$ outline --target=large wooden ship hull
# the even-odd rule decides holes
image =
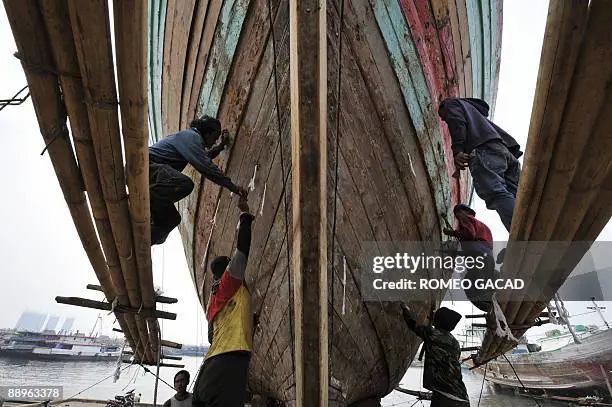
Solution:
[[[607,376],[612,369],[612,330],[608,330],[594,334],[582,339],[580,344],[573,343],[556,350],[511,355],[507,356],[513,367],[501,357],[487,363],[486,371],[486,380],[504,386],[515,388],[522,388],[554,391],[581,390],[597,388],[606,389],[606,381],[611,379]],[[482,366],[474,370],[479,374],[484,375],[485,366]]]
[[[332,405],[348,405],[373,401],[393,391],[413,359],[420,341],[404,327],[398,303],[364,302],[361,296],[362,243],[369,241],[441,241],[441,229],[452,220],[452,205],[469,200],[470,182],[465,174],[460,180],[453,178],[449,133],[436,114],[440,100],[452,96],[484,98],[493,108],[496,94],[501,42],[501,0],[352,0],[325,3],[327,43],[324,70],[327,76],[326,108],[327,138],[327,190],[328,308],[329,400]],[[293,44],[289,0],[150,0],[149,106],[153,141],[187,126],[190,120],[201,113],[218,117],[232,135],[233,143],[217,160],[236,184],[251,185],[249,202],[256,215],[247,279],[260,321],[256,330],[249,379],[249,391],[291,404],[296,398],[296,323],[293,310],[296,301],[293,250],[296,223],[292,198],[296,152],[291,139],[292,112],[305,104],[292,104],[291,51]],[[186,171],[195,180],[196,190],[178,205],[183,219],[179,227],[194,284],[204,307],[207,302],[210,285],[209,262],[217,255],[231,255],[234,245],[237,218],[236,197],[203,179],[190,167]],[[432,304],[439,303],[445,293],[439,292],[429,301],[410,304],[423,321]],[[339,153],[336,158],[336,128],[339,132]],[[315,12],[302,3],[303,12]]]

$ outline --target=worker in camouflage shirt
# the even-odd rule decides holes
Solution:
[[[409,328],[424,341],[425,357],[423,380],[423,386],[433,392],[430,407],[469,407],[469,400],[466,388],[463,382],[460,367],[460,345],[451,333],[461,318],[460,314],[450,309],[443,307],[437,310],[434,315],[433,326],[417,325],[411,314],[410,309],[402,303],[403,316]]]

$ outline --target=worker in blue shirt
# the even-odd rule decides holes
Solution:
[[[184,198],[191,193],[194,187],[193,181],[186,175],[182,173],[187,164],[191,164],[204,177],[220,186],[228,189],[232,192],[244,197],[247,197],[247,190],[240,186],[235,185],[212,160],[229,144],[229,135],[226,129],[221,132],[221,123],[215,118],[204,116],[192,121],[188,129],[172,134],[149,147],[149,177],[151,221],[151,241],[152,245],[163,243],[169,234],[181,221],[181,216],[173,204]],[[215,145],[221,135],[221,143]]]

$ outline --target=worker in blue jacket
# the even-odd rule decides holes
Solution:
[[[521,169],[518,159],[523,154],[520,150],[520,145],[509,134],[487,118],[489,113],[489,106],[484,100],[473,98],[449,98],[442,101],[439,107],[439,115],[448,125],[452,140],[452,146],[455,168],[460,171],[468,167],[474,181],[474,188],[479,197],[484,200],[488,208],[497,211],[504,226],[510,231]]]
[[[191,164],[204,177],[220,186],[228,189],[232,192],[244,197],[247,197],[247,190],[240,186],[235,185],[212,160],[229,144],[229,135],[226,129],[221,132],[221,123],[215,118],[204,116],[192,121],[188,129],[172,134],[149,147],[149,173],[150,195],[151,225],[151,241],[152,245],[163,243],[169,234],[181,222],[181,217],[174,204],[184,198],[191,193],[194,187],[193,181],[186,175],[182,173],[187,164]],[[215,146],[220,136],[222,141]]]

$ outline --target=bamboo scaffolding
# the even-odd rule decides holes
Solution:
[[[129,194],[129,208],[132,224],[133,237],[142,303],[145,308],[155,309],[156,304],[152,273],[149,197],[148,158],[148,122],[147,99],[148,84],[147,79],[148,71],[147,50],[148,26],[147,1],[137,0],[114,0],[114,20],[119,94],[121,102],[121,123],[126,156],[126,171]],[[147,322],[152,354],[157,356],[159,345],[157,324],[154,319],[148,319]]]
[[[97,230],[104,252],[106,260],[113,284],[114,292],[117,296],[119,304],[124,306],[128,305],[127,293],[112,233],[106,205],[103,198],[87,112],[84,102],[84,93],[74,43],[70,28],[70,22],[66,0],[44,0],[39,3],[41,11],[50,40],[51,49],[57,71],[68,73],[60,76],[63,97],[70,120],[71,131],[77,156]],[[129,344],[135,349],[133,338],[138,336],[134,318],[118,315],[119,324],[129,326]],[[109,301],[114,300],[110,296]]]
[[[506,277],[513,275],[520,278],[538,276],[539,281],[548,281],[548,291],[543,292],[541,288],[532,289],[529,301],[502,302],[501,307],[510,326],[529,326],[546,306],[547,301],[535,301],[532,296],[552,297],[584,255],[610,218],[612,211],[610,191],[612,152],[612,92],[607,85],[612,78],[612,66],[600,62],[612,60],[612,30],[609,25],[612,14],[612,5],[604,1],[591,1],[587,14],[588,2],[575,0],[571,2],[551,2],[541,66],[526,160],[526,170],[522,176],[514,218],[521,221],[513,223],[511,240],[556,241],[536,256],[513,255],[510,243]],[[481,363],[512,348],[513,344],[488,332],[476,362]],[[522,336],[527,329],[513,330],[513,335]]]
[[[63,103],[58,85],[57,71],[50,50],[51,49],[37,1],[33,0],[5,0],[4,4],[11,26],[28,83],[39,125],[53,166],[76,228],[86,253],[98,279],[105,289],[105,295],[110,301],[116,295],[112,279],[99,243],[83,189],[83,181],[73,153],[66,125],[66,108]],[[131,344],[135,342],[128,330],[126,337]],[[129,328],[123,321],[119,321],[125,326]]]
[[[86,100],[104,199],[106,203],[128,296],[130,308],[139,308],[143,306],[139,283],[138,272],[129,211],[118,117],[118,104],[114,78],[114,70],[110,38],[110,28],[107,2],[102,0],[69,0],[68,4],[81,75],[83,79]],[[146,321],[141,315],[135,315],[136,322],[140,336],[141,343],[145,344],[146,360],[155,360],[150,344],[149,334]]]

